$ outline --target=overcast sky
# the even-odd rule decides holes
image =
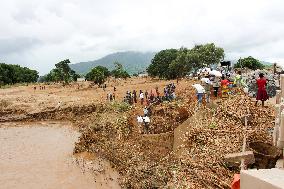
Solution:
[[[175,0],[43,0],[11,0],[7,1],[1,0],[0,22],[1,26],[0,33],[0,62],[23,65],[36,69],[42,74],[48,73],[58,61],[69,58],[72,63],[97,59],[112,52],[133,50],[138,51],[157,51],[168,48],[178,48],[182,46],[191,48],[195,44],[212,42],[225,49],[226,59],[234,59],[251,55],[261,60],[284,63],[284,0]]]

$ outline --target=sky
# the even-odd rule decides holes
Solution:
[[[94,60],[114,52],[129,51],[156,52],[163,49],[185,47],[192,48],[195,44],[214,43],[225,50],[226,59],[236,59],[243,57],[252,56],[260,60],[284,64],[284,55],[283,51],[284,43],[284,0],[278,0],[59,0],[11,0],[7,1],[1,0],[0,23],[0,62],[16,64],[38,70],[41,75],[48,73],[57,62],[69,58],[72,63]]]

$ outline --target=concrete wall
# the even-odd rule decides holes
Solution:
[[[245,170],[241,171],[241,176],[240,181],[241,185],[241,189],[284,189],[284,170],[282,169],[278,169],[274,168],[274,169],[251,170]]]

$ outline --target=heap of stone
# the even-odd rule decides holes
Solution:
[[[247,78],[247,82],[248,88],[249,96],[254,97],[256,97],[257,93],[257,88],[256,79],[258,79],[260,73],[263,73],[265,77],[267,80],[267,88],[266,86],[267,92],[269,97],[274,97],[276,94],[276,90],[280,89],[279,88],[279,82],[278,75],[276,75],[272,73],[265,70],[257,70],[248,74]]]

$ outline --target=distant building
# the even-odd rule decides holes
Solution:
[[[81,77],[83,78],[77,78],[77,82],[82,82],[86,80],[85,77]]]
[[[148,73],[144,72],[146,73],[140,73],[139,72],[138,77],[148,77]]]

